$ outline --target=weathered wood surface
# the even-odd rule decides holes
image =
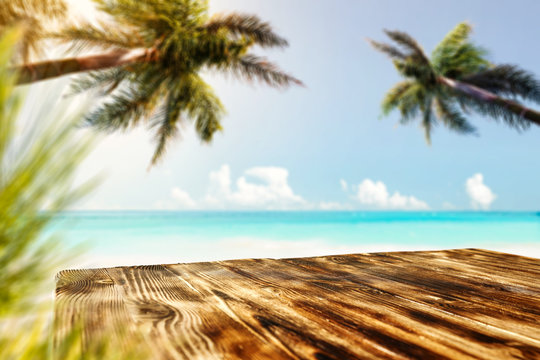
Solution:
[[[94,270],[64,271],[58,274],[56,316],[59,333],[67,332],[85,314],[83,324],[85,345],[105,328],[143,338],[152,350],[153,357],[160,359],[485,359],[540,359],[540,260],[482,250],[468,249],[443,251],[382,253],[277,260],[257,259],[185,264],[125,267]]]

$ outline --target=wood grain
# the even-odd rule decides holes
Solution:
[[[106,329],[141,337],[156,359],[502,359],[540,359],[540,260],[478,249],[362,254],[293,259],[254,259],[185,264],[127,267],[91,270],[73,270],[61,272],[57,278],[56,318],[58,335],[64,334],[82,322],[84,346],[90,346],[95,336]]]

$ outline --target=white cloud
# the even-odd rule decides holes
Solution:
[[[238,178],[233,186],[230,168],[226,163],[219,169],[209,173],[209,186],[207,192],[200,201],[196,201],[185,191],[177,187],[171,189],[171,196],[174,202],[161,202],[154,204],[161,208],[165,207],[181,209],[241,209],[274,210],[305,209],[312,206],[300,196],[294,193],[288,182],[288,170],[280,167],[254,167],[246,170],[242,176]]]
[[[374,182],[369,179],[365,179],[358,187],[357,197],[359,201],[363,204],[370,205],[377,205],[375,206],[385,207],[389,196],[387,189],[384,183],[380,182]]]
[[[396,191],[391,195],[383,182],[366,179],[358,185],[349,184],[344,180],[340,179],[340,187],[346,192],[354,192],[353,198],[357,201],[356,205],[352,203],[346,203],[329,201],[313,202],[307,201],[293,191],[288,181],[289,173],[287,169],[280,167],[255,167],[245,170],[243,174],[233,182],[229,165],[224,164],[217,170],[210,172],[208,188],[200,200],[195,199],[187,192],[177,187],[171,189],[171,198],[165,201],[156,202],[154,207],[162,209],[241,209],[264,210],[308,210],[312,209],[327,210],[352,210],[358,207],[358,203],[378,209],[411,210],[429,210],[429,205],[413,196],[405,196]]]
[[[231,182],[230,167],[227,165],[222,165],[219,170],[210,172],[209,178],[210,180],[210,185],[209,194],[213,196],[229,196],[231,191]]]
[[[294,193],[288,182],[288,172],[285,168],[269,167],[258,167],[247,170],[244,174],[260,180],[265,183],[260,185],[251,183],[244,177],[240,177],[237,181],[237,185],[238,191],[231,194],[231,198],[234,203],[243,206],[286,208],[304,204],[305,202],[302,198]]]
[[[430,208],[427,203],[418,199],[413,196],[408,196],[402,195],[397,191],[390,195],[385,184],[379,180],[375,182],[369,179],[366,179],[357,186],[356,198],[361,204],[371,206],[382,209],[411,210],[426,210]]]
[[[484,184],[484,179],[482,173],[477,173],[467,180],[465,185],[467,194],[469,195],[471,202],[471,206],[475,209],[479,209],[488,210],[493,202],[496,200],[496,196],[489,187]]]
[[[177,205],[181,208],[188,209],[192,209],[196,207],[197,205],[196,203],[191,197],[188,193],[177,187],[174,187],[171,191],[171,195]]]
[[[272,209],[284,209],[301,208],[307,204],[305,200],[300,196],[296,195],[288,183],[288,169],[277,167],[257,167],[251,168],[245,171],[243,176],[237,179],[236,184],[236,190],[232,190],[232,184],[229,165],[223,165],[219,170],[210,174],[210,189],[205,199],[206,203],[210,206],[241,208]],[[259,181],[257,182],[248,181],[248,176]]]

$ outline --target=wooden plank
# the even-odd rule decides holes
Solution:
[[[92,346],[100,346],[106,341],[108,346],[118,348],[128,353],[131,339],[141,338],[128,310],[113,281],[105,269],[96,269],[94,270],[68,270],[60,272],[57,276],[55,311],[55,345],[58,347],[62,346],[62,342],[76,329],[80,327],[83,349]]]
[[[203,266],[196,269],[201,278],[207,278],[206,286],[220,286],[220,293],[228,295],[223,300],[237,308],[237,312],[256,319],[265,319],[257,326],[265,328],[270,324],[270,328],[280,340],[293,348],[297,347],[298,337],[302,337],[304,342],[314,342],[324,345],[328,352],[315,352],[321,357],[341,359],[346,358],[361,358],[361,354],[354,354],[361,349],[369,352],[368,358],[375,358],[389,355],[393,358],[400,358],[406,355],[402,350],[406,348],[408,354],[437,356],[443,358],[442,354],[451,352],[451,348],[446,348],[428,339],[421,339],[401,328],[390,325],[385,321],[361,312],[354,308],[351,312],[344,303],[333,304],[331,312],[325,311],[330,297],[324,294],[319,287],[310,288],[308,279],[298,277],[288,269],[282,271],[280,262],[269,260],[259,260],[253,263],[236,261],[211,264],[198,264]],[[206,274],[221,273],[225,271],[238,275],[233,283],[225,286],[215,278]],[[295,354],[301,358],[314,358],[309,356],[313,351],[306,353],[305,349],[298,349]],[[195,271],[188,266],[169,266],[176,271]],[[243,311],[242,304],[250,304],[250,312]],[[349,320],[351,316],[357,316],[353,321]]]
[[[426,277],[417,279],[420,285],[405,281],[410,277],[406,272],[409,267],[404,267],[399,274],[399,278],[392,278],[387,272],[381,271],[382,266],[371,267],[356,275],[346,271],[348,265],[340,258],[337,264],[332,264],[337,258],[328,258],[288,260],[294,263],[295,267],[301,266],[310,272],[315,272],[340,275],[341,280],[331,285],[336,287],[348,282],[353,282],[352,288],[356,290],[360,289],[364,292],[374,294],[375,298],[371,302],[375,303],[388,298],[387,307],[394,307],[393,311],[398,311],[393,305],[401,307],[403,311],[408,311],[409,315],[421,320],[435,324],[439,327],[445,326],[453,331],[468,333],[470,337],[486,341],[487,345],[496,341],[504,347],[509,343],[513,344],[518,338],[522,340],[521,346],[525,352],[531,347],[538,347],[540,343],[537,336],[538,330],[537,320],[531,319],[527,322],[523,322],[527,327],[526,334],[510,333],[508,329],[517,329],[523,331],[522,326],[515,325],[507,315],[502,321],[498,321],[497,314],[494,310],[488,310],[489,317],[476,314],[479,310],[484,310],[481,304],[471,304],[451,294],[453,290],[451,283],[446,283],[447,287],[446,292],[430,288],[422,283],[432,281]],[[347,261],[353,261],[352,257],[347,257]],[[365,260],[366,256],[360,256]],[[366,304],[371,301],[365,300]],[[489,324],[494,321],[495,325]],[[419,276],[416,271],[414,275]]]
[[[371,359],[376,352],[379,356],[387,355],[388,351],[368,339],[359,336],[353,337],[346,330],[335,327],[316,316],[302,316],[298,309],[288,304],[275,304],[276,294],[272,292],[269,286],[258,288],[254,282],[224,268],[217,263],[200,263],[183,265],[172,265],[166,266],[178,276],[183,278],[188,277],[195,288],[202,289],[217,296],[219,300],[238,321],[248,324],[255,332],[262,335],[271,343],[288,350],[288,358],[309,359],[317,358],[336,359]],[[245,260],[236,262],[242,267],[247,267],[250,262],[259,263],[263,260]],[[254,348],[250,356],[256,357],[258,351]],[[276,260],[266,260],[272,262]]]
[[[286,349],[273,347],[264,336],[257,334],[248,325],[236,320],[234,315],[229,314],[222,306],[214,294],[194,286],[190,279],[176,276],[161,265],[139,267],[108,269],[115,282],[121,286],[123,296],[138,326],[145,329],[147,333],[153,340],[156,348],[163,349],[166,358],[177,359],[219,359],[224,352],[242,358],[249,354],[254,348],[259,352],[260,358],[288,358]]]
[[[58,275],[56,316],[59,335],[67,332],[82,320],[86,343],[106,327],[144,336],[157,359],[494,359],[540,359],[540,260],[475,249],[426,252],[410,252],[361,254],[294,259],[252,259],[203,263],[145,266],[63,272]],[[91,316],[83,319],[77,314],[83,311]]]
[[[416,293],[426,294],[428,293],[438,295],[444,299],[460,300],[472,304],[479,304],[484,308],[506,312],[508,316],[525,317],[529,315],[540,315],[539,303],[533,299],[540,294],[540,289],[536,289],[534,282],[529,286],[521,286],[511,281],[508,277],[493,279],[493,270],[483,276],[477,277],[478,272],[473,272],[456,262],[442,266],[431,260],[417,259],[411,253],[406,259],[395,255],[387,255],[386,259],[390,258],[396,263],[391,265],[386,260],[383,266],[370,267],[364,270],[373,276],[399,282],[399,285],[406,284],[415,288]],[[378,259],[374,259],[371,263],[373,265],[377,264]],[[357,264],[354,268],[360,268]]]
[[[447,308],[437,312],[431,305],[418,303],[418,299],[405,297],[402,295],[415,289],[404,289],[403,294],[392,289],[393,283],[387,284],[387,291],[382,291],[382,284],[378,284],[379,287],[366,287],[359,283],[347,284],[351,279],[349,274],[343,274],[338,270],[321,273],[312,262],[302,273],[295,270],[299,267],[298,261],[302,262],[304,267],[311,259],[299,259],[295,265],[278,273],[274,270],[270,272],[271,268],[276,269],[276,264],[265,270],[261,265],[246,272],[252,277],[258,274],[267,278],[270,274],[277,276],[286,273],[285,277],[275,279],[274,283],[283,283],[290,287],[287,277],[292,277],[303,286],[300,292],[307,293],[306,284],[315,284],[319,289],[315,288],[312,293],[320,296],[324,292],[324,303],[331,304],[331,312],[342,311],[350,308],[352,312],[347,314],[347,319],[354,318],[355,314],[361,314],[370,313],[374,319],[369,321],[370,325],[376,323],[376,318],[383,317],[386,322],[392,321],[396,326],[411,332],[421,328],[422,322],[429,318],[436,319],[440,329],[446,323],[447,331],[456,332],[477,338],[476,342],[484,339],[490,347],[498,336],[507,336],[506,332],[490,330],[483,324],[471,323],[470,319],[457,319],[455,314],[448,315]],[[424,333],[416,333],[424,338],[434,335],[436,332],[432,325],[431,329],[423,329]],[[494,358],[494,355],[482,348],[476,356],[483,358]],[[327,263],[321,269],[333,266],[324,258],[319,258],[315,261]],[[514,341],[520,336],[513,334],[506,338],[510,341]],[[526,350],[529,345],[529,339],[525,338],[526,343],[522,347]],[[469,344],[462,349],[471,349],[473,344]],[[452,345],[457,339],[452,339],[448,345]],[[360,281],[364,281],[364,273],[362,273]],[[502,345],[506,350],[507,344],[503,342]],[[414,322],[414,317],[410,315],[416,316],[418,321]],[[539,341],[532,346],[540,345]],[[397,314],[403,315],[398,319]],[[345,266],[342,261],[340,267]],[[424,316],[417,317],[417,313]],[[404,344],[403,348],[410,348]],[[317,305],[310,306],[315,309]],[[486,357],[480,357],[483,353]],[[463,328],[464,324],[468,327]],[[337,295],[330,296],[333,293]]]

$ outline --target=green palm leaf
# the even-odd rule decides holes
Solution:
[[[66,41],[70,46],[69,51],[74,51],[76,52],[95,49],[120,48],[128,49],[131,48],[143,47],[145,45],[142,39],[138,37],[136,32],[129,28],[116,27],[114,23],[101,21],[99,20],[93,23],[83,23],[65,26],[62,30],[62,32],[49,34],[50,38]]]
[[[421,124],[424,130],[425,135],[425,139],[428,144],[431,144],[431,133],[434,126],[436,125],[437,121],[433,113],[431,103],[431,99],[427,98],[428,99],[423,99],[423,104],[421,105],[422,113],[422,122]]]
[[[471,134],[476,132],[476,130],[468,121],[463,115],[461,111],[449,100],[445,100],[441,97],[434,98],[434,105],[436,112],[438,116],[448,128],[456,132],[463,134]]]
[[[463,81],[503,96],[518,97],[538,103],[540,103],[540,80],[536,79],[533,74],[514,65],[499,65],[488,69],[462,78]]]
[[[409,89],[415,85],[414,82],[406,80],[408,81],[398,82],[393,88],[388,91],[382,103],[382,110],[384,115],[387,115],[393,110],[399,106],[404,95]]]
[[[404,48],[404,49],[408,51],[408,57],[416,59],[417,61],[425,64],[429,64],[429,60],[421,47],[416,41],[416,40],[406,33],[405,32],[385,30],[386,35],[397,44]]]
[[[165,103],[163,113],[159,113],[159,118],[157,115],[154,121],[154,127],[157,127],[157,131],[156,136],[157,146],[152,159],[152,164],[156,164],[165,152],[169,140],[178,135],[178,129],[177,122],[180,121],[180,116],[182,109],[181,105],[184,99],[182,94],[179,91],[169,92]]]
[[[239,37],[244,36],[252,40],[258,45],[262,47],[284,47],[288,46],[287,40],[275,33],[269,23],[261,21],[259,17],[254,15],[238,14],[232,13],[234,14],[222,14],[212,17],[209,21],[204,24],[204,29],[211,33],[216,33],[220,31],[225,31],[231,35]]]
[[[394,60],[399,60],[404,61],[407,57],[407,56],[402,50],[395,46],[390,45],[385,43],[377,42],[370,39],[368,39],[368,41],[374,48],[383,53],[384,53]]]

